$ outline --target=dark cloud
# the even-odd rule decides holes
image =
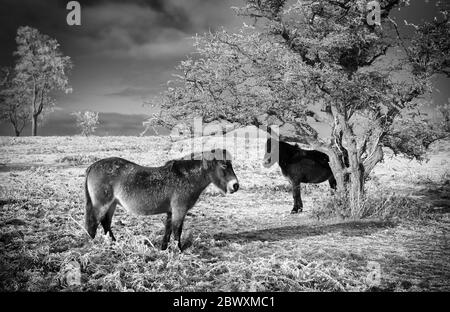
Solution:
[[[88,110],[134,114],[148,112],[148,108],[142,108],[142,97],[157,95],[163,90],[179,62],[193,51],[191,37],[223,26],[232,30],[242,24],[242,19],[236,16],[229,7],[242,5],[243,0],[131,0],[127,1],[111,0],[81,0],[82,13],[81,18],[82,26],[67,26],[66,21],[68,0],[0,0],[0,66],[13,64],[12,54],[16,47],[15,38],[17,28],[22,25],[29,25],[58,40],[64,53],[72,58],[75,65],[69,80],[75,92],[70,95],[58,95],[58,106],[70,111]],[[422,19],[429,19],[437,11],[433,2],[413,1],[410,8],[395,12],[399,25],[403,25],[403,18],[417,23]],[[76,130],[67,128],[71,123],[67,116],[54,119],[56,125],[62,129],[60,134],[72,133]],[[450,96],[444,92],[440,95],[443,101]]]
[[[0,52],[2,66],[12,61],[12,53],[15,48],[14,38],[17,28],[22,25],[32,26],[57,39],[68,54],[74,57],[91,55],[91,54],[116,57],[158,57],[172,51],[178,51],[182,53],[187,50],[179,48],[188,44],[181,44],[182,41],[198,32],[204,32],[229,23],[233,15],[229,7],[237,1],[217,0],[148,0],[118,1],[114,0],[80,1],[82,10],[81,19],[83,25],[70,27],[66,23],[66,5],[69,1],[55,0],[2,0],[0,7],[0,41],[2,45]]]
[[[197,33],[202,33],[221,26],[234,25],[240,22],[231,10],[231,6],[240,3],[240,0],[134,0],[127,1],[109,0],[81,0],[81,26],[67,26],[66,21],[68,0],[1,0],[0,5],[0,67],[13,64],[12,52],[16,49],[15,37],[18,26],[29,25],[58,40],[64,53],[72,58],[75,66],[69,79],[75,93],[68,96],[58,96],[58,106],[71,110],[84,110],[109,111],[133,113],[142,112],[142,96],[158,94],[162,90],[178,62],[186,57],[193,49],[191,37]]]

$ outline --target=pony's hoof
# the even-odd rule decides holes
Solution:
[[[293,209],[291,212],[291,214],[295,214],[303,212],[302,211],[302,209]]]

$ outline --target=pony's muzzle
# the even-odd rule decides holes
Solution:
[[[237,191],[239,188],[239,184],[237,180],[235,179],[232,180],[227,183],[227,190],[229,193],[233,193]]]

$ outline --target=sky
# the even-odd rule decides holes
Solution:
[[[14,38],[18,26],[27,25],[38,28],[42,32],[58,40],[64,53],[72,58],[74,65],[70,80],[74,93],[59,99],[58,106],[75,110],[94,109],[101,112],[114,112],[128,114],[146,113],[148,109],[142,107],[143,98],[158,94],[164,87],[174,71],[175,66],[193,50],[191,37],[224,26],[240,25],[240,21],[229,8],[239,1],[219,0],[189,0],[79,1],[81,5],[81,26],[67,26],[65,17],[69,11],[65,7],[68,1],[52,0],[2,0],[0,12],[0,41],[2,45],[0,52],[0,61],[3,66],[12,63],[12,53],[16,47]]]
[[[133,0],[129,1],[107,0],[79,1],[81,5],[81,26],[69,26],[66,22],[67,11],[66,4],[70,1],[56,0],[0,0],[0,66],[11,66],[14,60],[12,54],[16,47],[15,38],[17,27],[24,25],[31,26],[58,40],[64,54],[70,56],[75,66],[69,78],[74,93],[57,96],[57,110],[43,126],[43,135],[54,135],[76,131],[74,127],[67,125],[72,111],[92,110],[100,112],[100,119],[111,118],[117,123],[108,120],[104,123],[114,128],[102,128],[105,133],[120,133],[120,129],[124,129],[123,133],[134,133],[134,127],[128,128],[121,124],[117,114],[131,115],[123,119],[125,123],[131,125],[134,119],[141,125],[143,116],[150,113],[149,107],[142,105],[145,100],[159,94],[166,87],[167,81],[171,79],[178,63],[194,51],[192,44],[192,36],[219,29],[223,27],[231,31],[236,30],[243,24],[242,17],[237,17],[230,7],[242,5],[242,0]],[[411,0],[411,6],[395,13],[395,17],[400,21],[404,19],[415,22],[430,18],[436,14],[435,1],[429,0]],[[449,101],[448,80],[438,79],[436,85],[441,92],[435,91],[432,97],[439,103]],[[9,126],[0,124],[0,135],[13,135]],[[59,132],[54,123],[69,127]]]

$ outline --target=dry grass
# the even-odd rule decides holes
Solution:
[[[354,221],[331,219],[317,221],[312,212],[330,194],[326,184],[302,186],[305,214],[289,215],[292,203],[289,186],[276,167],[266,170],[260,164],[260,156],[255,153],[258,142],[251,142],[248,159],[238,159],[233,163],[241,185],[240,192],[223,197],[212,186],[206,190],[185,221],[183,240],[187,248],[181,254],[173,244],[166,252],[158,250],[163,232],[162,215],[141,218],[128,214],[119,207],[113,221],[113,230],[119,242],[113,243],[100,233],[94,241],[88,238],[82,226],[84,205],[83,186],[85,168],[95,159],[110,156],[120,156],[145,165],[159,165],[185,150],[180,145],[172,146],[163,138],[107,137],[47,137],[43,138],[2,138],[0,142],[0,221],[0,289],[4,291],[26,290],[33,291],[70,291],[74,290],[97,291],[352,291],[381,290],[406,291],[450,290],[448,234],[450,228],[449,209],[448,148],[437,147],[428,163],[422,165],[402,159],[389,159],[377,169],[368,186],[372,214],[383,218]],[[380,274],[380,281],[372,277],[374,272]]]

